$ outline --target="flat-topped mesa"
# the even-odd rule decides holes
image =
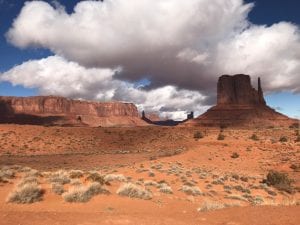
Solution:
[[[258,78],[258,90],[252,87],[251,80],[249,75],[238,74],[233,76],[225,75],[221,76],[218,81],[217,92],[217,106],[221,107],[225,105],[229,106],[232,105],[266,105],[263,95],[263,91],[262,91],[260,78]]]
[[[72,124],[94,126],[127,125],[133,125],[140,122],[139,114],[136,106],[132,103],[114,102],[104,102],[88,101],[74,100],[62,97],[52,96],[37,96],[33,97],[0,97],[0,122],[18,123],[37,124],[44,124],[44,122],[48,124],[50,119],[50,124]]]

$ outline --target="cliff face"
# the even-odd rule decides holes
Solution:
[[[51,96],[38,96],[34,97],[0,97],[0,112],[1,122],[14,122],[14,118],[20,122],[23,116],[25,123],[30,123],[30,117],[32,117],[32,123],[36,124],[35,118],[38,121],[48,118],[47,123],[50,118],[55,119],[54,123],[67,124],[72,124],[94,126],[106,126],[107,120],[113,127],[115,119],[117,125],[127,125],[138,123],[140,122],[138,111],[135,105],[131,103],[111,102],[96,102],[73,100],[61,97]]]
[[[233,75],[235,76],[224,75],[220,77],[218,81],[217,92],[217,106],[228,105],[266,105],[263,95],[262,89],[259,78],[258,85],[258,90],[254,89],[251,84],[250,76],[238,74],[240,75]]]
[[[226,75],[221,76],[218,81],[217,92],[217,105],[211,108],[205,113],[194,120],[187,122],[189,124],[218,127],[216,126],[259,126],[290,125],[296,122],[296,120],[291,119],[284,115],[279,113],[267,106],[264,97],[260,79],[258,79],[258,89],[252,88],[250,76],[241,74],[232,76]]]

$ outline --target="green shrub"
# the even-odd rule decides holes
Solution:
[[[235,152],[231,155],[232,156],[230,157],[234,159],[239,158],[239,154]]]
[[[221,133],[219,133],[217,140],[224,140],[225,139],[225,135],[224,135]]]
[[[196,131],[194,134],[194,139],[198,140],[199,139],[203,138],[204,136],[200,131]]]
[[[269,186],[272,186],[279,190],[284,191],[288,193],[293,193],[294,191],[292,186],[293,180],[289,179],[288,175],[286,173],[282,173],[277,171],[272,171],[274,170],[270,171],[269,172],[265,181]]]
[[[255,134],[254,134],[249,138],[255,141],[258,141],[259,139],[257,135]]]
[[[287,142],[288,140],[289,139],[285,136],[281,136],[283,137],[280,137],[279,141],[282,142]]]

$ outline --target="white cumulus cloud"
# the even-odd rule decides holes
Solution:
[[[71,14],[67,13],[62,6],[57,3],[53,6],[43,1],[34,1],[26,2],[20,13],[14,21],[6,36],[9,42],[20,48],[39,47],[50,49],[55,56],[40,60],[26,62],[4,73],[2,79],[30,87],[36,87],[44,94],[57,94],[72,97],[105,100],[115,100],[132,101],[141,107],[152,111],[159,110],[161,114],[167,115],[177,112],[176,117],[189,110],[202,111],[215,95],[217,77],[224,74],[246,73],[254,78],[261,77],[266,91],[290,90],[294,92],[300,92],[300,34],[298,25],[287,22],[282,22],[268,26],[251,24],[248,19],[248,13],[255,9],[254,4],[246,4],[241,0],[124,0],[106,0],[102,1],[83,1],[78,3]],[[147,88],[136,88],[134,83],[146,77],[152,82]]]
[[[0,81],[8,81],[15,85],[22,85],[28,88],[38,88],[41,94],[46,95],[60,95],[72,98],[78,98],[90,100],[110,101],[115,100],[130,102],[134,102],[140,110],[145,110],[148,112],[157,112],[161,116],[176,119],[182,119],[186,118],[186,110],[196,110],[199,114],[205,110],[201,107],[206,97],[197,92],[177,88],[173,86],[166,86],[149,90],[144,90],[134,85],[124,81],[119,80],[115,77],[121,72],[120,68],[113,69],[93,68],[85,68],[77,63],[68,61],[59,56],[51,56],[47,58],[39,60],[31,60],[13,68],[0,76]]]

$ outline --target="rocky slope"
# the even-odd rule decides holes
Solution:
[[[207,112],[195,119],[187,122],[187,124],[210,126],[251,126],[260,127],[275,126],[279,125],[284,126],[288,126],[298,121],[291,119],[284,115],[277,112],[273,109],[266,105],[263,95],[260,78],[258,81],[258,89],[253,88],[251,84],[251,80],[249,75],[238,74],[233,76],[225,75],[221,76],[218,81],[217,92],[217,105],[209,109]]]
[[[56,125],[91,126],[95,127],[102,126],[130,126],[139,125],[144,123],[139,117],[138,111],[135,105],[131,103],[113,102],[96,102],[75,100],[54,96],[37,96],[33,97],[0,97],[0,123],[7,123],[30,124]]]

